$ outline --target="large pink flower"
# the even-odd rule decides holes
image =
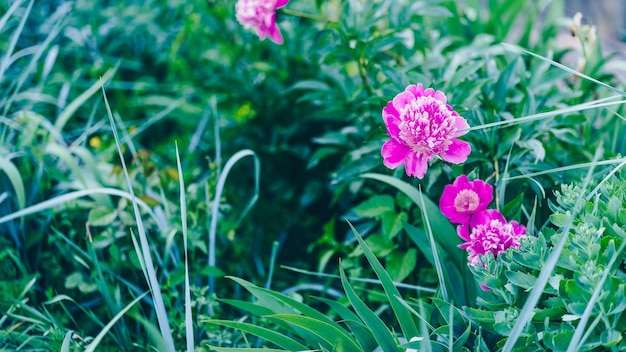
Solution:
[[[469,264],[474,266],[480,262],[479,256],[483,256],[490,252],[496,257],[511,247],[519,248],[520,244],[520,238],[525,235],[526,229],[523,225],[519,225],[516,221],[507,222],[504,216],[498,210],[493,209],[483,211],[473,215],[470,220],[469,225],[460,225],[458,228],[458,235],[467,242],[458,246],[467,250]]]
[[[408,86],[404,92],[398,94],[383,108],[382,115],[388,133],[391,139],[384,143],[381,152],[385,166],[393,169],[404,164],[407,175],[419,178],[423,178],[428,167],[428,163],[436,154],[445,161],[456,164],[466,161],[471,149],[469,144],[456,138],[467,133],[469,126],[466,121],[446,103],[446,97],[444,93],[431,88],[425,89],[421,84]]]
[[[493,199],[492,186],[481,180],[475,180],[470,182],[466,175],[461,175],[450,185],[445,185],[440,201],[440,208],[442,212],[452,223],[463,224],[468,223],[472,215],[487,209],[488,205]]]
[[[278,44],[283,44],[283,38],[279,28],[276,24],[276,9],[284,7],[290,0],[238,0],[235,6],[237,20],[246,28],[254,28],[262,41],[267,36],[274,42]]]

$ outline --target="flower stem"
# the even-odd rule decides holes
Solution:
[[[288,15],[309,19],[319,22],[329,22],[330,20],[324,17],[293,10],[285,8],[281,9],[281,11]]]

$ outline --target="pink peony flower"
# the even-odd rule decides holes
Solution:
[[[406,175],[423,178],[428,167],[428,163],[436,154],[445,161],[456,164],[466,161],[471,149],[469,144],[456,138],[467,133],[469,126],[466,121],[446,103],[446,97],[444,93],[430,88],[424,89],[422,84],[408,86],[404,92],[398,94],[383,108],[382,115],[388,133],[391,139],[384,143],[381,151],[386,167],[393,169],[405,163]]]
[[[520,245],[520,238],[525,235],[526,229],[523,225],[519,225],[516,221],[507,222],[504,216],[498,210],[493,209],[483,211],[473,215],[470,220],[469,225],[460,225],[458,228],[458,235],[467,242],[458,246],[468,251],[468,260],[470,265],[477,265],[480,261],[479,256],[484,255],[491,251],[495,257],[512,247],[518,248]]]
[[[488,205],[493,199],[492,190],[492,186],[481,180],[475,180],[470,182],[466,175],[461,175],[455,179],[453,184],[445,186],[440,201],[440,208],[442,213],[453,223],[463,224],[469,222],[471,216],[476,213],[486,210]]]
[[[283,38],[279,28],[276,24],[276,9],[284,7],[290,0],[238,0],[235,6],[237,20],[246,28],[254,28],[262,41],[267,36],[274,42],[278,44],[283,44]]]

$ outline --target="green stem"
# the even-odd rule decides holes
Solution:
[[[313,20],[319,22],[329,22],[330,20],[324,17],[318,16],[311,14],[306,13],[285,8],[284,7],[281,11],[286,14],[297,17],[305,18]]]

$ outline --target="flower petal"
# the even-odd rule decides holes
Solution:
[[[277,9],[283,7],[288,4],[290,0],[277,0],[275,7],[275,9]]]
[[[282,43],[283,45],[283,38],[280,30],[278,26],[274,23],[268,28],[268,35],[270,39],[271,40],[277,44],[281,45]]]
[[[418,177],[416,178],[422,179],[427,171],[429,158],[428,158],[423,154],[419,154],[413,151],[412,151],[406,156],[405,165],[405,169],[408,176]]]
[[[466,120],[463,117],[457,116],[455,123],[456,129],[456,133],[455,131],[454,137],[458,137],[464,135],[468,132],[470,127]]]
[[[410,92],[405,90],[405,91],[398,94],[392,99],[393,106],[397,111],[401,111],[404,107],[406,105],[415,99],[414,95]]]
[[[459,164],[465,162],[471,152],[471,146],[467,142],[454,138],[449,146],[447,150],[440,155],[443,160],[447,162],[455,164]]]
[[[411,151],[410,147],[400,144],[393,139],[392,139],[385,142],[381,150],[381,154],[383,158],[384,165],[391,169],[394,169],[404,163],[407,156]]]

